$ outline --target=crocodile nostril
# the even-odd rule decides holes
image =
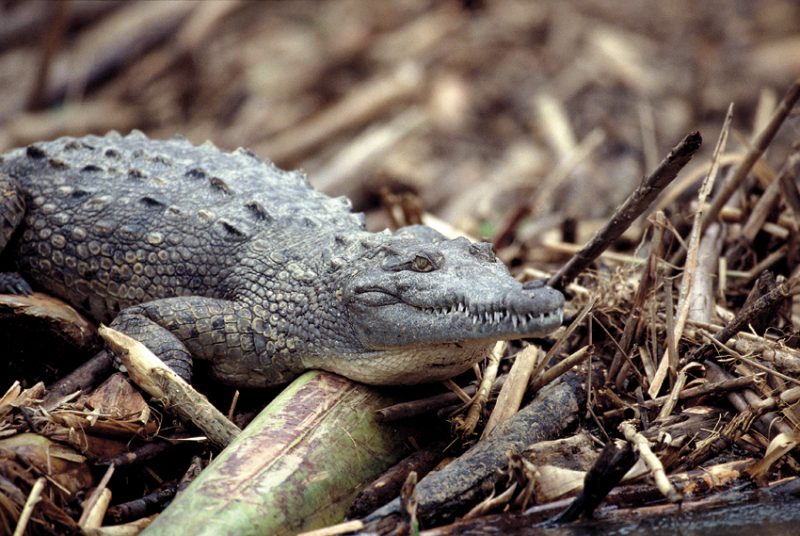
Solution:
[[[487,242],[481,242],[477,243],[473,243],[469,245],[469,253],[479,259],[484,260],[488,262],[494,263],[496,261],[496,257],[492,247],[491,243]]]
[[[542,288],[545,286],[545,281],[541,279],[537,279],[535,280],[531,280],[523,283],[523,288],[526,290],[530,290]]]

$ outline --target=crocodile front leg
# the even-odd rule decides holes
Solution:
[[[138,340],[144,344],[185,380],[191,381],[193,358],[210,362],[212,375],[224,383],[240,387],[262,387],[283,383],[290,380],[303,370],[298,360],[272,354],[268,338],[277,334],[275,328],[253,314],[249,307],[234,301],[201,297],[178,297],[152,301],[126,308],[112,321],[111,326]]]

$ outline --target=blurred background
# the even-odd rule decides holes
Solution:
[[[424,210],[476,236],[532,247],[543,233],[569,218],[589,220],[607,215],[688,131],[701,130],[708,156],[729,103],[735,102],[733,145],[746,143],[800,71],[800,3],[795,0],[676,0],[672,1],[556,0],[336,0],[269,2],[219,1],[0,1],[0,6],[0,151],[59,136],[139,129],[162,139],[180,133],[198,144],[208,140],[223,148],[246,147],[286,168],[304,168],[317,188],[332,194],[351,196],[357,209],[367,211],[369,227],[379,230],[392,223],[386,205],[401,206],[409,220]],[[769,151],[786,151],[798,134],[798,121],[793,117]]]

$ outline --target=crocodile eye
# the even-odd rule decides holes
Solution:
[[[417,255],[412,262],[412,266],[415,271],[422,272],[429,272],[433,270],[434,266],[430,259],[420,255]]]

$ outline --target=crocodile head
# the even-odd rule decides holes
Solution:
[[[496,341],[517,339],[546,334],[562,324],[564,296],[559,292],[541,284],[522,284],[513,278],[503,263],[497,259],[488,243],[472,243],[462,238],[449,241],[428,227],[412,226],[385,238],[364,250],[364,254],[350,264],[338,286],[340,299],[361,350],[352,353],[337,365],[347,370],[334,370],[355,379],[369,383],[407,384],[444,379],[464,371],[482,358]]]

